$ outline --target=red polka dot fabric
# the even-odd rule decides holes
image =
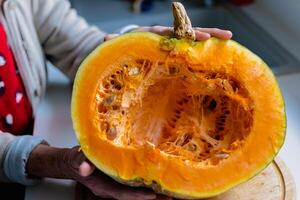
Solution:
[[[32,134],[33,120],[32,107],[26,94],[24,86],[21,78],[16,66],[11,49],[9,47],[4,28],[0,22],[0,130],[4,132],[9,132],[16,135],[28,134]]]

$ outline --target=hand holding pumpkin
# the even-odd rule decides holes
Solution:
[[[97,196],[104,198],[111,198],[119,200],[137,200],[135,199],[144,200],[166,200],[173,199],[162,195],[157,195],[152,191],[148,189],[140,188],[135,188],[123,185],[115,181],[100,171],[95,169],[94,165],[87,161],[87,160],[83,153],[78,151],[78,147],[75,147],[66,152],[64,160],[68,169],[65,170],[71,172],[68,176],[75,180],[76,180],[86,186],[93,193]]]
[[[41,144],[36,147],[32,152],[26,166],[28,176],[39,177],[44,177],[64,179],[72,179],[78,181],[88,188],[97,196],[104,198],[111,198],[119,200],[151,200],[149,199],[158,200],[166,200],[171,198],[161,195],[157,195],[150,190],[142,188],[135,188],[123,185],[118,183],[98,170],[95,169],[94,165],[90,163],[79,149],[79,147],[74,147],[70,149],[66,148],[56,148]]]
[[[195,34],[196,36],[196,40],[200,41],[209,39],[211,37],[215,37],[217,38],[226,40],[231,39],[232,35],[232,32],[227,30],[224,30],[216,28],[206,28],[194,27]],[[132,31],[135,32],[152,32],[161,35],[168,36],[172,36],[174,32],[173,27],[159,26],[153,26],[149,27],[141,27],[134,30]],[[119,36],[119,34],[109,34],[105,36],[105,41],[109,40],[115,37]]]

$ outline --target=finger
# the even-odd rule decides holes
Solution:
[[[80,147],[78,146],[73,147],[69,152],[68,150],[68,154],[64,156],[65,161],[70,162],[72,165],[72,167],[78,169],[81,163],[86,160],[86,158],[83,153],[80,149]]]
[[[104,41],[107,41],[112,39],[120,35],[118,34],[108,34],[104,37]]]
[[[174,32],[174,31],[173,27],[158,26],[154,26],[152,27],[148,27],[147,29],[143,29],[145,30],[165,36],[172,36]],[[209,33],[198,31],[196,30],[195,32],[196,36],[196,40],[206,40],[210,38],[211,37]],[[141,30],[143,30],[142,28]]]
[[[136,32],[150,32],[165,36],[169,36],[173,35],[173,29],[172,27],[160,26],[154,26],[150,27],[141,27],[133,31]]]
[[[99,197],[92,193],[90,189],[89,189],[85,186],[80,183],[77,182],[75,186],[75,196],[76,198],[74,199],[91,200],[98,200],[103,199]],[[107,198],[109,198],[108,196]]]
[[[149,32],[151,27],[147,26],[142,26],[144,27],[140,27],[138,28],[133,30],[132,32]]]
[[[141,200],[154,200],[156,199],[156,195],[154,194],[150,195],[138,194],[133,193],[129,194],[125,193],[127,194],[121,194],[123,193],[119,194],[118,193],[117,197],[112,197],[118,200],[138,200],[136,199]]]
[[[164,195],[157,195],[156,199],[154,200],[171,200],[174,198]]]
[[[99,171],[95,171],[92,175],[87,177],[82,180],[82,183],[87,187],[96,195],[102,197],[109,197],[120,200],[134,200],[138,199],[145,200],[155,199],[156,197],[155,193],[153,191],[142,188],[137,188],[126,186],[117,182],[103,173]]]
[[[150,28],[150,32],[152,32],[160,35],[167,36],[172,36],[174,31],[173,32],[173,28],[172,27],[160,26],[153,26]]]
[[[195,30],[203,32],[210,34],[210,35],[221,39],[225,39],[226,40],[231,39],[232,35],[232,32],[228,30],[224,30],[217,28],[197,28],[199,27],[195,28]]]
[[[94,172],[95,168],[95,166],[89,162],[85,161],[83,161],[79,167],[79,173],[82,177],[86,177],[90,175]]]
[[[137,200],[135,199],[144,200],[155,200],[157,196],[156,195],[155,193],[149,190],[147,190],[139,188],[132,188],[125,186],[124,187],[124,188],[120,190],[113,194],[113,197],[119,200]]]
[[[68,169],[62,169],[72,176],[72,178],[76,178],[90,176],[88,175],[92,174],[95,168],[93,164],[89,162],[83,153],[78,146],[76,146],[69,150],[64,156],[64,163],[66,163],[68,167],[66,168]]]
[[[209,39],[211,36],[209,33],[204,32],[196,30],[195,29],[196,40],[201,41]]]

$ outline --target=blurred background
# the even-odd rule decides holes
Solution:
[[[294,73],[300,71],[300,35],[300,0],[200,0],[181,0],[184,5],[191,19],[193,26],[206,27],[215,27],[232,30],[233,34],[233,39],[239,42],[260,56],[272,69],[276,75],[280,75]],[[74,0],[70,0],[72,7],[91,24],[95,25],[104,31],[108,33],[118,32],[122,27],[132,24],[142,26],[161,25],[172,26],[173,20],[170,8],[172,0]],[[49,80],[55,81],[64,79],[64,76],[50,66],[49,73]]]
[[[298,41],[300,41],[300,0],[201,0],[184,0],[183,2],[191,19],[193,26],[208,27],[217,27],[233,31],[233,39],[246,46],[264,59],[271,67],[276,74],[283,74],[298,71],[300,68],[299,62],[300,58],[300,46]],[[71,0],[72,5],[88,22],[97,26],[108,33],[117,32],[120,28],[129,24],[134,24],[147,26],[154,25],[161,25],[172,26],[172,16],[170,10],[171,0],[166,0]]]

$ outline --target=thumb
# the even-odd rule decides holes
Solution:
[[[81,177],[86,177],[90,175],[94,172],[95,168],[95,166],[87,160],[87,159],[79,148],[78,146],[76,147],[74,147],[67,152],[64,157],[64,161],[67,165],[67,169],[65,169],[66,173],[70,173],[71,177],[76,178],[74,179]]]

